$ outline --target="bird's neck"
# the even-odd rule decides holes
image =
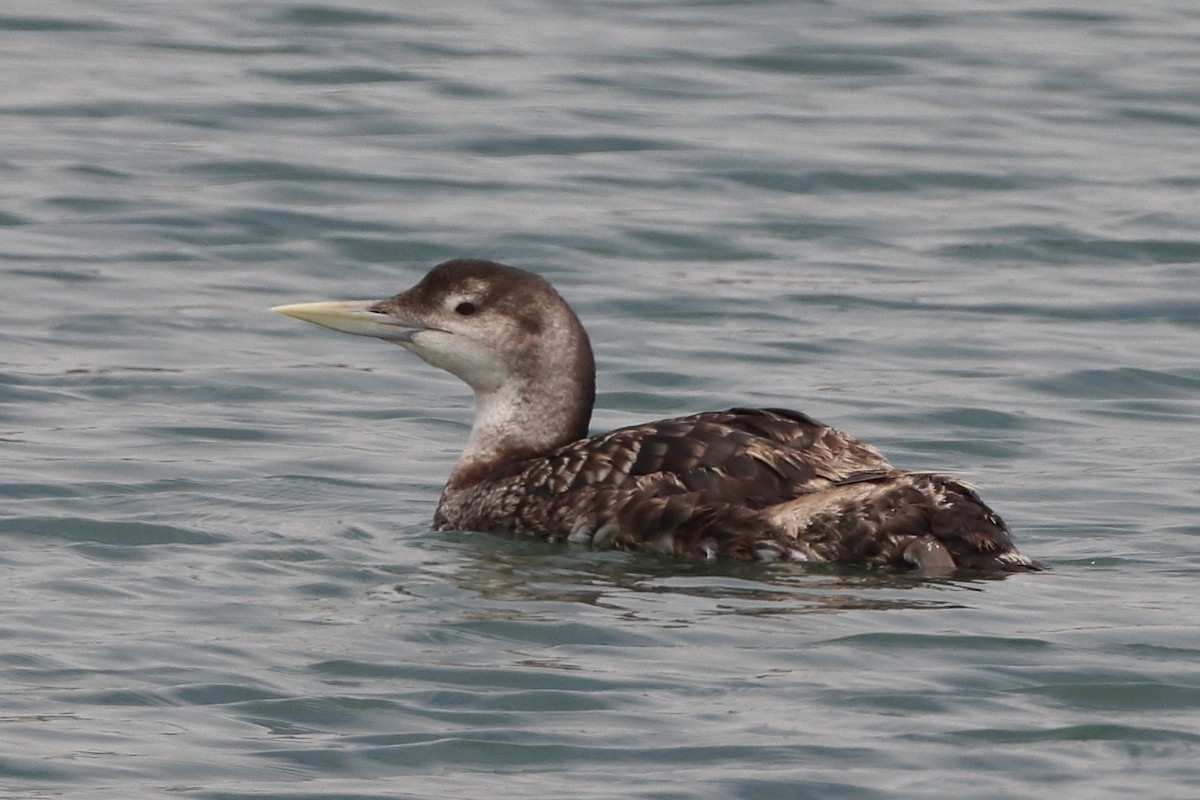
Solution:
[[[587,381],[578,381],[578,374],[546,373],[534,380],[511,381],[494,391],[475,393],[475,414],[471,432],[463,452],[447,483],[447,490],[461,489],[486,479],[509,465],[546,455],[565,444],[586,437],[594,400],[594,381],[589,354]]]

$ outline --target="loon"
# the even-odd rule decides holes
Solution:
[[[278,306],[273,311],[327,328],[395,343],[466,382],[474,392],[475,414],[468,441],[443,490],[433,521],[434,529],[525,534],[549,540],[701,558],[855,564],[943,573],[957,570],[1007,572],[1039,569],[1041,565],[1016,550],[1006,525],[965,482],[943,475],[895,469],[876,448],[798,412],[771,408],[737,408],[666,419],[589,436],[588,428],[595,398],[595,366],[589,338],[577,316],[547,280],[533,273],[487,260],[455,259],[439,264],[414,286],[382,301],[330,301]]]

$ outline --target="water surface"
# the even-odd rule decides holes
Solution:
[[[4,569],[0,797],[391,798],[397,797],[814,798],[1192,797],[1200,772],[1197,477],[1200,110],[1195,53],[1200,21],[1190,2],[1100,3],[456,2],[411,6],[366,2],[122,2],[10,3],[0,15],[0,115],[0,568]],[[1021,547],[1052,569],[1002,580],[927,580],[844,569],[694,563],[428,530],[438,491],[465,437],[471,406],[463,387],[391,346],[325,333],[267,313],[269,305],[328,297],[383,297],[411,284],[434,262],[458,256],[489,257],[542,272],[574,303],[594,338],[600,373],[595,429],[731,405],[794,406],[875,442],[899,465],[965,474],[1013,525]]]

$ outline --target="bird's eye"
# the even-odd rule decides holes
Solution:
[[[454,309],[456,313],[462,316],[470,316],[476,312],[476,306],[472,303],[468,301],[462,301]]]

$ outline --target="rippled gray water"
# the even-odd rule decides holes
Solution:
[[[15,2],[0,10],[0,449],[0,680],[0,797],[253,798],[819,798],[1194,797],[1200,777],[1198,426],[1200,411],[1200,12],[1189,2],[442,2]],[[928,581],[847,570],[694,563],[428,530],[438,490],[464,438],[471,410],[464,388],[394,348],[319,331],[267,313],[269,305],[327,297],[382,297],[408,285],[438,260],[483,256],[542,271],[575,305],[594,336],[601,375],[595,428],[734,404],[795,406],[879,444],[899,465],[961,472],[977,483],[1050,572],[988,581]]]

